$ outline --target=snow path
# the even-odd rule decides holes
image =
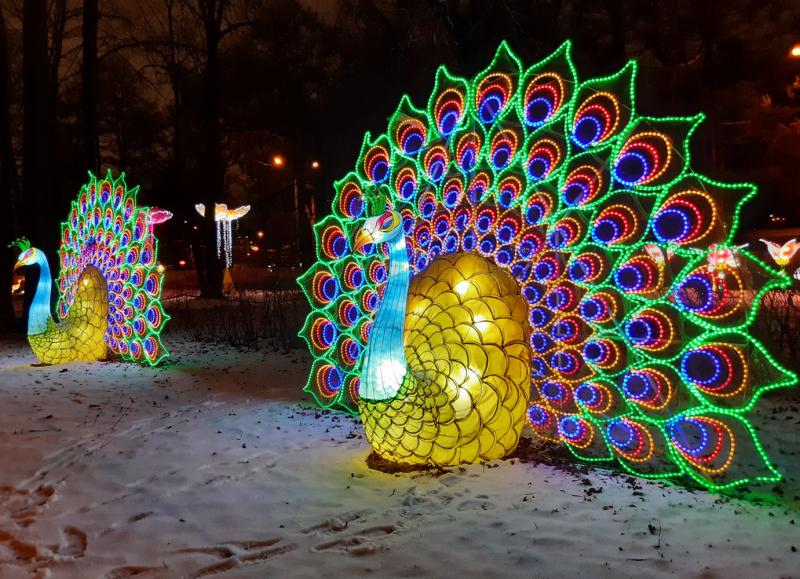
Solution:
[[[302,391],[311,357],[299,350],[286,356],[185,342],[174,334],[166,337],[172,356],[167,367],[153,369],[118,363],[77,363],[52,367],[31,367],[35,359],[24,341],[0,341],[0,578],[126,579],[306,577],[524,578],[800,578],[800,416],[797,390],[765,397],[754,419],[770,452],[787,475],[773,504],[765,505],[592,470],[585,476],[550,467],[504,461],[458,468],[438,478],[428,474],[389,475],[369,470],[364,461],[370,450],[358,421],[345,414],[320,412]]]

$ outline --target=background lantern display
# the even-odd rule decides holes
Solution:
[[[151,207],[149,214],[149,230],[152,235],[154,226],[164,223],[169,220],[174,216],[170,211],[156,207]]]
[[[800,247],[795,238],[782,245],[763,239],[759,240],[766,244],[770,255],[782,271],[789,263]]]
[[[122,173],[115,181],[109,171],[105,180],[93,177],[81,190],[62,229],[61,244],[59,252],[60,272],[56,283],[59,291],[57,311],[61,321],[56,323],[49,312],[52,280],[48,263],[43,253],[23,240],[14,243],[22,250],[16,266],[39,265],[39,280],[29,313],[28,340],[40,361],[52,364],[80,360],[89,361],[105,358],[108,350],[129,360],[155,365],[168,354],[159,336],[168,318],[160,302],[163,275],[157,266],[158,242],[152,233],[151,208],[136,206],[137,187],[128,190]]]
[[[217,228],[217,256],[221,256],[221,249],[224,247],[226,267],[230,268],[232,264],[232,222],[246,215],[250,210],[250,205],[242,206],[236,209],[231,210],[224,204],[215,204],[215,220]],[[205,205],[196,203],[195,207],[197,211],[201,216],[205,216]]]
[[[527,421],[537,437],[565,444],[574,455],[586,461],[615,461],[634,474],[654,478],[687,475],[709,488],[724,488],[751,479],[775,480],[778,476],[746,416],[765,391],[797,383],[748,332],[763,293],[790,281],[733,243],[742,204],[756,193],[752,184],[720,184],[690,170],[689,140],[704,116],[655,118],[640,115],[635,108],[635,61],[610,77],[580,80],[566,43],[550,57],[526,70],[504,43],[489,68],[470,80],[454,77],[441,67],[426,109],[416,109],[405,96],[382,136],[366,136],[355,171],[335,184],[334,214],[315,225],[318,261],[299,281],[313,307],[301,334],[316,358],[306,389],[322,404],[361,412],[374,449],[389,460],[441,463],[480,459],[493,440],[516,441],[515,403],[507,399],[519,391],[508,386],[509,360],[522,358],[531,384]],[[393,242],[360,245],[356,241],[389,206],[399,216],[403,251]],[[497,289],[459,295],[458,284],[470,281],[482,262],[461,255],[479,256]],[[393,352],[384,366],[368,365],[370,344],[376,335]],[[502,321],[523,330],[526,354],[517,347],[517,331],[486,342]],[[515,326],[516,307],[497,298],[518,294],[524,307],[524,323]],[[411,285],[392,285],[393,276],[411,275]],[[422,353],[416,348],[416,331],[430,346]],[[504,427],[484,428],[505,411]],[[442,448],[470,450],[446,454]]]

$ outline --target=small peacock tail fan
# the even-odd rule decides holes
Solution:
[[[161,341],[160,334],[168,318],[160,302],[164,275],[157,266],[158,244],[149,222],[149,207],[138,207],[136,197],[139,187],[128,189],[122,173],[115,181],[109,171],[105,179],[101,180],[90,174],[90,180],[81,190],[77,201],[73,202],[68,221],[62,224],[60,255],[61,266],[58,281],[59,296],[57,311],[61,319],[65,319],[74,301],[80,276],[86,267],[95,266],[100,270],[107,284],[109,305],[108,326],[105,338],[108,349],[128,360],[155,365],[168,354]]]
[[[635,61],[613,76],[581,81],[571,59],[569,41],[548,58],[526,70],[503,42],[491,66],[471,80],[455,77],[440,67],[426,110],[417,109],[405,97],[389,122],[388,133],[373,139],[367,134],[355,170],[337,183],[332,215],[316,225],[318,261],[300,280],[313,308],[302,333],[316,359],[307,387],[323,406],[338,405],[355,412],[360,366],[386,276],[385,250],[368,246],[353,254],[351,240],[366,218],[389,204],[402,215],[412,275],[420,274],[437,255],[475,251],[510,272],[529,308],[532,390],[527,423],[540,438],[562,443],[584,461],[616,462],[631,472],[644,477],[690,476],[702,485],[719,490],[749,480],[773,480],[778,476],[747,417],[763,391],[795,384],[797,377],[783,369],[748,331],[763,293],[790,283],[787,276],[772,270],[734,242],[741,206],[756,193],[753,185],[716,183],[690,169],[689,141],[704,116],[656,118],[639,115],[635,101]]]

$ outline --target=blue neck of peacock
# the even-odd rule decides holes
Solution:
[[[404,348],[404,333],[409,280],[409,268],[405,237],[402,233],[397,239],[388,242],[390,271],[381,303],[371,327],[359,388],[359,397],[368,400],[387,400],[395,397],[401,386],[407,370]]]
[[[35,294],[29,310],[28,335],[35,335],[43,333],[47,330],[47,321],[51,318],[50,307],[50,301],[52,281],[50,270],[47,259],[43,252],[38,251],[35,263],[39,265],[40,271],[38,284],[36,288]]]

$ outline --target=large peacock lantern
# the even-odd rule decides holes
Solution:
[[[526,70],[504,42],[490,67],[469,82],[440,69],[426,110],[417,109],[404,97],[384,136],[365,139],[356,171],[337,183],[332,215],[315,225],[318,262],[299,280],[313,308],[301,333],[316,358],[307,387],[323,407],[338,406],[361,414],[368,440],[382,457],[399,462],[447,465],[504,457],[515,448],[526,422],[543,439],[562,443],[581,460],[613,462],[642,477],[692,476],[699,484],[718,489],[748,481],[779,478],[746,416],[764,391],[797,383],[748,332],[763,293],[790,283],[785,275],[772,270],[734,242],[741,205],[756,192],[751,184],[720,184],[690,170],[689,140],[703,116],[658,118],[639,116],[634,104],[635,61],[608,77],[580,82],[566,43],[550,57]]]
[[[109,170],[106,180],[99,180],[90,174],[90,182],[82,188],[77,202],[73,202],[68,221],[63,223],[59,255],[61,268],[57,281],[59,294],[57,311],[62,321],[57,323],[50,314],[50,301],[53,282],[46,256],[23,239],[14,243],[22,252],[15,267],[38,265],[40,273],[29,313],[28,338],[34,353],[44,363],[55,364],[73,361],[91,361],[104,359],[108,351],[121,355],[123,359],[155,365],[167,354],[159,336],[168,318],[160,302],[163,275],[157,266],[158,244],[152,231],[150,208],[136,206],[137,188],[128,189],[122,175],[114,181]]]

